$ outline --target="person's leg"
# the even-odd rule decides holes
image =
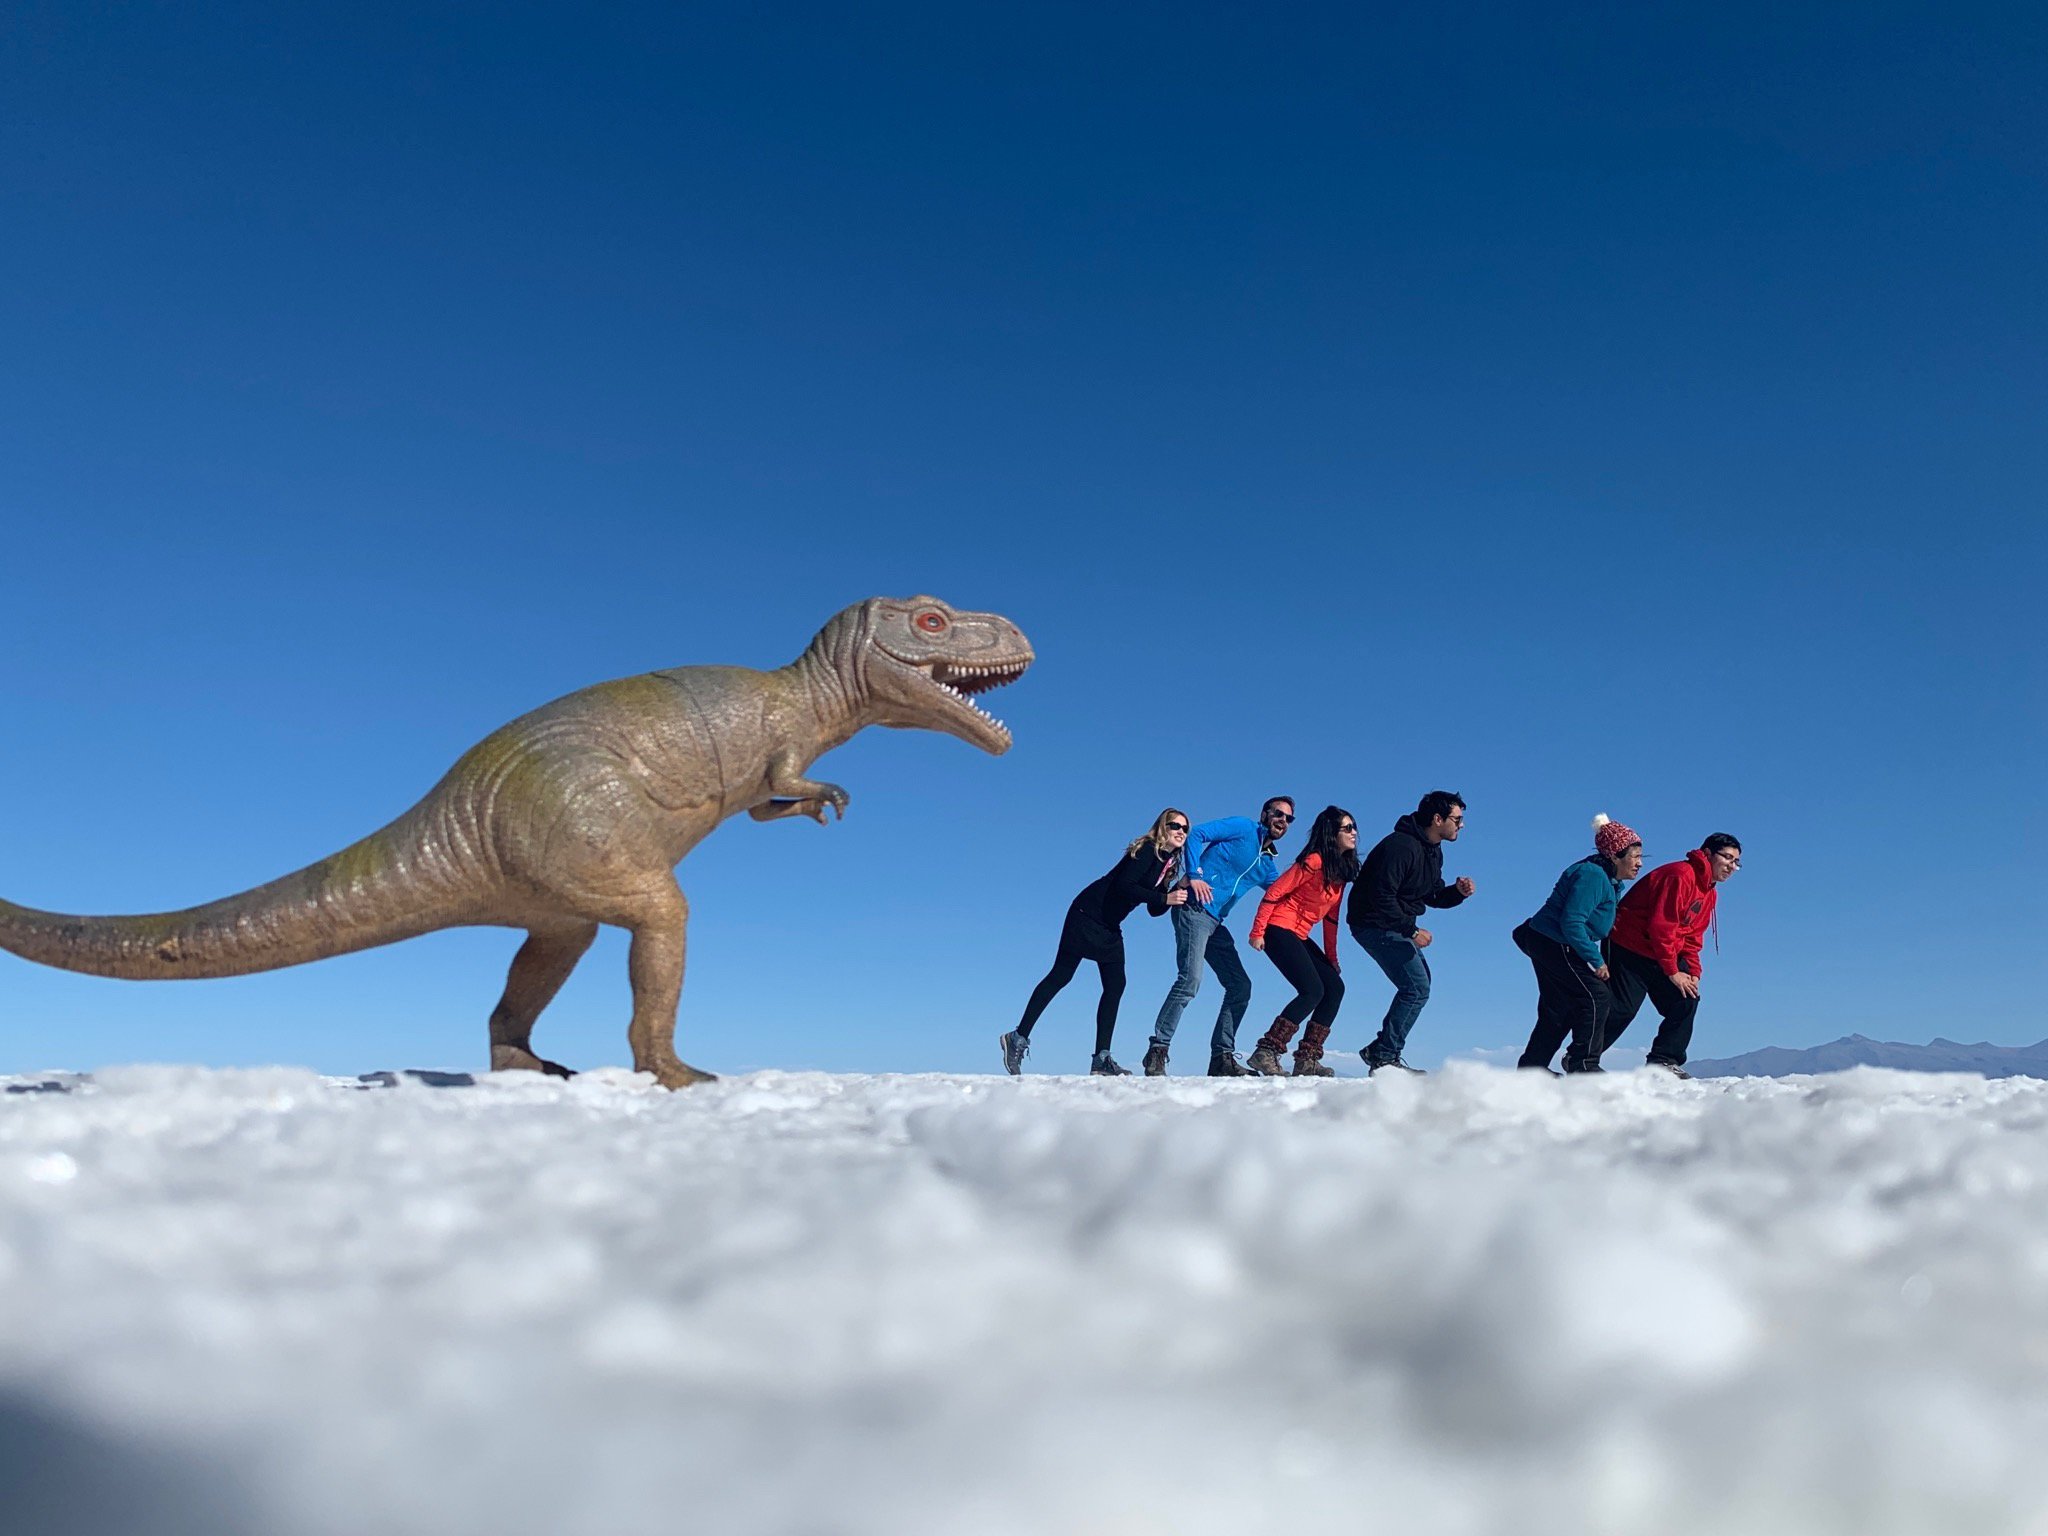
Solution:
[[[1549,1068],[1571,1027],[1558,1008],[1558,984],[1552,973],[1556,943],[1541,936],[1525,923],[1513,930],[1512,938],[1517,947],[1530,959],[1538,987],[1537,1018],[1527,1044],[1516,1064],[1523,1068]]]
[[[1109,1053],[1121,998],[1126,986],[1126,968],[1123,950],[1120,944],[1115,951],[1096,958],[1101,975],[1102,994],[1097,1006],[1095,1053],[1099,1056]]]
[[[1427,962],[1412,938],[1392,931],[1368,929],[1354,936],[1397,988],[1383,1021],[1381,1031],[1364,1053],[1369,1065],[1380,1066],[1400,1060],[1408,1035],[1431,994],[1431,975]]]
[[[1655,962],[1615,944],[1610,940],[1602,947],[1610,970],[1609,988],[1610,1005],[1603,1029],[1603,1049],[1612,1047],[1636,1016],[1648,994],[1648,978],[1660,977]]]
[[[1016,1033],[1028,1039],[1035,1024],[1052,998],[1074,978],[1083,957],[1081,947],[1064,932],[1052,967],[1031,993]]]
[[[1207,962],[1222,984],[1224,996],[1211,1040],[1211,1058],[1234,1056],[1237,1029],[1252,999],[1253,987],[1228,928],[1219,923],[1214,926],[1207,943]]]
[[[1259,1047],[1277,1055],[1285,1051],[1296,1029],[1320,1002],[1323,989],[1322,980],[1308,954],[1309,945],[1291,932],[1269,927],[1265,937],[1265,952],[1296,992],[1259,1042]]]
[[[1599,1058],[1606,1045],[1605,1033],[1608,1019],[1612,1009],[1612,995],[1608,985],[1573,956],[1572,960],[1587,991],[1587,1001],[1572,1029],[1572,1042],[1567,1052],[1568,1070],[1575,1062],[1579,1070],[1599,1070]]]
[[[1322,985],[1322,995],[1315,1007],[1295,1053],[1298,1072],[1304,1059],[1319,1062],[1344,997],[1345,983],[1320,946],[1312,941],[1304,941],[1304,949],[1315,968]]]
[[[1163,1051],[1168,1049],[1182,1015],[1199,990],[1205,953],[1212,933],[1219,926],[1212,914],[1184,904],[1172,909],[1170,915],[1174,932],[1178,974],[1158,1012],[1150,1044]]]
[[[1660,974],[1648,989],[1650,1000],[1660,1013],[1662,1021],[1648,1053],[1650,1063],[1684,1066],[1700,999],[1683,995],[1669,978]]]

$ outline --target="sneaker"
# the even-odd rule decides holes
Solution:
[[[1149,1046],[1142,1064],[1144,1075],[1148,1077],[1159,1077],[1167,1075],[1166,1071],[1168,1059],[1167,1047],[1155,1043]]]
[[[1235,1077],[1254,1075],[1234,1054],[1212,1054],[1206,1074],[1211,1077]]]
[[[1012,1030],[999,1035],[999,1045],[1002,1051],[1004,1069],[1010,1075],[1020,1075],[1021,1067],[1029,1049],[1029,1038]]]
[[[1129,1071],[1115,1062],[1107,1051],[1096,1053],[1091,1060],[1090,1074],[1107,1076],[1132,1075]]]
[[[1292,1075],[1296,1077],[1332,1077],[1336,1075],[1333,1069],[1324,1064],[1320,1056],[1305,1056],[1298,1050],[1295,1054]]]
[[[1693,1075],[1688,1072],[1679,1064],[1653,1058],[1646,1060],[1646,1065],[1659,1068],[1682,1080],[1693,1080]]]
[[[1276,1052],[1269,1046],[1259,1044],[1245,1063],[1248,1073],[1269,1077],[1278,1077],[1284,1074]]]
[[[1415,1075],[1427,1075],[1425,1070],[1412,1066],[1399,1057],[1389,1060],[1376,1062],[1362,1050],[1360,1055],[1365,1059],[1370,1075],[1386,1069],[1396,1069]]]

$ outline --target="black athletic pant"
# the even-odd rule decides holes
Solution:
[[[1682,994],[1655,960],[1608,941],[1605,950],[1611,973],[1610,987],[1615,1003],[1606,1029],[1610,1046],[1631,1023],[1646,997],[1656,1007],[1662,1022],[1648,1053],[1650,1061],[1682,1066],[1686,1060],[1699,999]]]
[[[1300,1051],[1318,1057],[1340,1007],[1345,991],[1343,980],[1319,944],[1277,927],[1269,927],[1264,934],[1264,951],[1297,993],[1259,1042],[1278,1053],[1285,1050],[1297,1026],[1306,1018],[1310,1021]]]
[[[1096,1053],[1106,1053],[1110,1048],[1121,998],[1126,986],[1126,965],[1120,939],[1113,952],[1090,946],[1069,927],[1063,931],[1052,968],[1032,991],[1017,1031],[1028,1038],[1038,1018],[1055,995],[1073,980],[1083,959],[1094,959],[1100,972],[1103,992],[1096,1008]]]
[[[1609,1021],[1613,1000],[1609,988],[1570,946],[1540,934],[1526,922],[1514,929],[1512,939],[1533,964],[1539,991],[1536,1024],[1517,1066],[1547,1068],[1568,1034],[1572,1041],[1564,1062],[1568,1071],[1596,1064],[1611,1028]]]

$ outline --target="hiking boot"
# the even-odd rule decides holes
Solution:
[[[1247,1068],[1234,1054],[1212,1054],[1206,1074],[1211,1077],[1239,1077],[1253,1074]]]
[[[1159,1077],[1167,1075],[1168,1052],[1165,1046],[1154,1043],[1148,1047],[1142,1065],[1144,1075],[1148,1077]]]
[[[1277,1053],[1271,1047],[1261,1043],[1254,1050],[1245,1064],[1248,1073],[1268,1077],[1278,1077],[1284,1075]]]
[[[1596,1061],[1589,1061],[1577,1062],[1567,1059],[1564,1070],[1567,1075],[1604,1074],[1604,1068]]]
[[[1336,1075],[1333,1069],[1325,1065],[1320,1055],[1305,1055],[1298,1050],[1294,1057],[1292,1075],[1296,1077],[1332,1077]]]
[[[1682,1080],[1693,1080],[1693,1075],[1686,1071],[1681,1064],[1662,1060],[1651,1058],[1646,1061],[1646,1065],[1659,1068]]]
[[[1005,1071],[1010,1075],[1020,1075],[1021,1067],[1029,1049],[1028,1037],[1018,1032],[1012,1031],[1003,1033],[999,1037]]]
[[[1415,1075],[1427,1075],[1425,1070],[1412,1066],[1399,1057],[1382,1061],[1375,1061],[1363,1050],[1360,1055],[1365,1059],[1370,1076],[1381,1070],[1398,1070]]]
[[[1128,1070],[1116,1063],[1107,1051],[1095,1053],[1091,1061],[1090,1074],[1107,1076],[1132,1075]]]

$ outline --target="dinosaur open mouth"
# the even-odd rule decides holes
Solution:
[[[1030,665],[1029,660],[977,665],[962,665],[942,661],[933,664],[928,674],[934,684],[972,712],[997,733],[1007,745],[1012,734],[1003,722],[976,703],[973,696],[1014,682]]]

